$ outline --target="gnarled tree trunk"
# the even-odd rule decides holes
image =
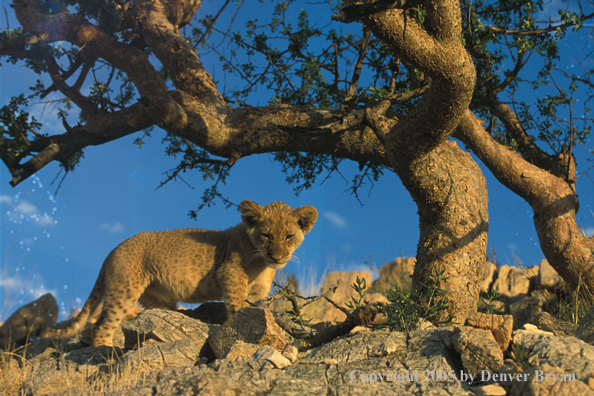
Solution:
[[[435,270],[444,270],[444,276],[450,278],[439,286],[447,291],[445,298],[449,306],[446,314],[452,313],[454,322],[463,323],[469,314],[476,311],[479,299],[479,284],[483,278],[486,253],[488,225],[487,193],[485,180],[477,165],[468,154],[461,151],[456,144],[447,142],[469,105],[474,88],[475,70],[471,57],[460,43],[461,18],[458,1],[426,2],[425,7],[430,28],[425,31],[406,18],[403,11],[395,10],[366,17],[362,21],[373,33],[400,54],[405,62],[415,65],[431,78],[432,82],[419,104],[399,121],[387,120],[382,128],[376,124],[376,129],[385,143],[389,161],[418,206],[420,221],[420,239],[417,250],[417,261],[413,278],[413,287],[428,283],[428,277],[435,276]]]
[[[575,219],[578,203],[574,188],[571,184],[574,177],[559,177],[528,162],[520,156],[497,142],[483,127],[481,122],[468,110],[455,135],[468,145],[491,171],[499,181],[529,203],[534,212],[534,223],[542,250],[549,263],[575,291],[579,285],[594,294],[594,243],[592,239],[583,235],[578,226]],[[513,123],[506,123],[506,127],[513,128]]]

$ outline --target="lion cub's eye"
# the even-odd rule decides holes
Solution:
[[[293,235],[287,235],[286,238],[286,240],[290,240],[295,236]]]
[[[270,234],[268,234],[262,233],[261,236],[267,239],[270,239]]]

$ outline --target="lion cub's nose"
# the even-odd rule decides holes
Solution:
[[[284,255],[280,252],[271,251],[270,253],[269,251],[269,257],[277,263],[279,263],[284,257]]]

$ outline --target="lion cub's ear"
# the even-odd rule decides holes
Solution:
[[[263,207],[260,205],[253,202],[249,200],[243,200],[240,205],[240,211],[243,223],[249,228],[254,226],[262,219],[263,213]]]
[[[313,227],[318,217],[318,213],[316,209],[312,206],[307,205],[298,208],[293,211],[293,215],[296,219],[301,229],[304,234],[308,233]]]

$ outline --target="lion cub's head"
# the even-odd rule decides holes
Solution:
[[[255,254],[263,259],[270,268],[281,269],[290,259],[294,251],[300,246],[304,239],[304,235],[312,229],[317,219],[317,210],[311,206],[302,206],[295,210],[281,202],[273,202],[264,207],[249,200],[244,200],[240,205],[241,216],[251,241],[256,250]]]

